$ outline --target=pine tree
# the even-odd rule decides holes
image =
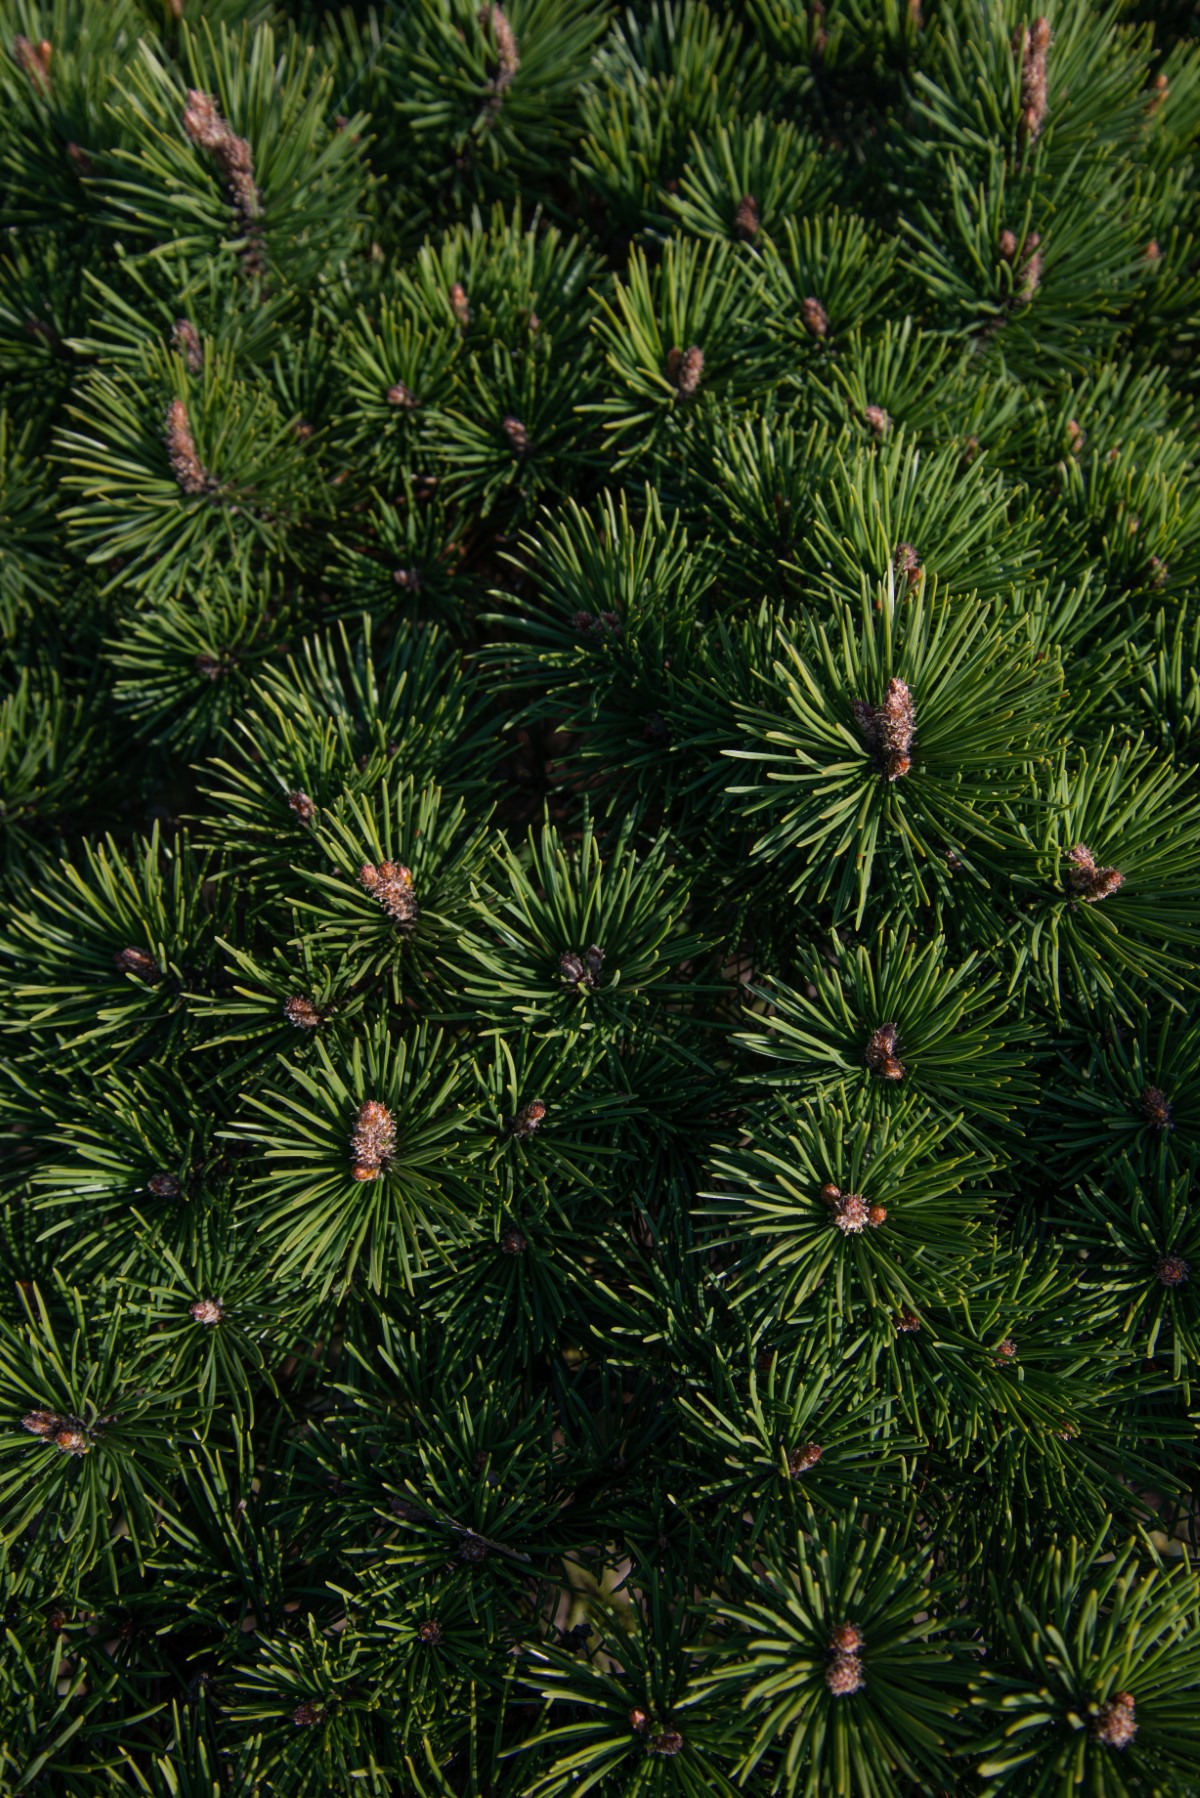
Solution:
[[[1200,339],[1200,16],[1188,0],[746,0],[420,0],[327,8],[299,0],[0,0],[0,1138],[0,1789],[81,1798],[465,1798],[1149,1794],[1200,1792],[1200,1599],[1194,1393],[1200,1359],[1200,652],[1197,374]]]

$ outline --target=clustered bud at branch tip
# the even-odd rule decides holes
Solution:
[[[1172,1254],[1161,1257],[1157,1265],[1157,1276],[1161,1284],[1169,1288],[1179,1287],[1190,1279],[1190,1264],[1180,1256]]]
[[[825,1680],[828,1691],[835,1697],[849,1696],[862,1689],[866,1682],[859,1657],[864,1645],[863,1635],[853,1623],[847,1622],[833,1629],[829,1639],[829,1650],[832,1657],[826,1669]]]
[[[204,355],[202,342],[194,325],[188,319],[180,318],[175,321],[172,336],[175,347],[183,357],[189,372],[197,374],[203,371]]]
[[[120,972],[134,975],[150,984],[160,979],[162,972],[157,963],[149,954],[130,945],[122,949],[114,955],[114,964]]]
[[[820,1199],[830,1207],[834,1224],[844,1234],[859,1234],[867,1227],[876,1228],[886,1221],[888,1213],[885,1206],[869,1202],[860,1194],[844,1191],[832,1183],[828,1183],[820,1189]]]
[[[418,1625],[417,1634],[420,1641],[425,1644],[435,1646],[441,1643],[443,1639],[443,1630],[439,1621],[435,1619],[425,1619]]]
[[[197,496],[210,490],[214,484],[210,475],[199,460],[186,406],[181,398],[175,397],[168,406],[165,419],[164,434],[171,469],[182,492],[189,496]]]
[[[91,1444],[89,1433],[82,1421],[76,1418],[62,1416],[54,1412],[37,1410],[24,1415],[21,1422],[25,1429],[55,1447],[62,1453],[80,1457],[90,1451]]]
[[[891,427],[891,418],[884,408],[874,404],[870,404],[864,407],[862,417],[876,438],[881,438],[885,436]]]
[[[1132,1742],[1137,1732],[1134,1695],[1127,1691],[1122,1691],[1100,1709],[1096,1720],[1095,1733],[1098,1740],[1115,1749],[1124,1749]]]
[[[921,576],[923,566],[917,551],[911,543],[902,540],[896,547],[893,557],[893,573],[905,589],[909,590],[917,584]]]
[[[580,991],[596,988],[604,961],[604,952],[593,944],[583,954],[573,951],[564,951],[559,958],[559,974],[566,985]]]
[[[1013,231],[1006,229],[1000,233],[998,241],[999,254],[1004,262],[1015,266],[1018,279],[1011,295],[1010,305],[1027,305],[1041,284],[1042,260],[1040,249],[1040,233],[1030,232],[1020,245]]]
[[[303,824],[311,823],[315,816],[317,808],[314,802],[308,794],[299,790],[289,793],[287,801],[289,807],[299,822]]]
[[[513,1137],[519,1139],[527,1139],[535,1133],[546,1115],[546,1106],[541,1100],[533,1100],[517,1112],[510,1127],[510,1132]]]
[[[734,234],[743,241],[750,241],[757,235],[761,222],[758,204],[753,195],[747,194],[740,199],[735,210],[733,225]]]
[[[313,1701],[305,1700],[296,1706],[291,1714],[291,1720],[296,1727],[313,1727],[323,1720],[324,1712],[323,1707]]]
[[[910,690],[902,679],[893,677],[889,682],[883,704],[877,707],[859,699],[853,703],[853,713],[860,731],[881,772],[892,782],[910,773],[912,764],[911,754],[915,722],[915,713]]]
[[[673,384],[682,400],[693,398],[698,389],[704,372],[704,356],[700,348],[694,345],[685,351],[675,346],[668,352],[665,363],[666,378]]]
[[[220,1323],[224,1315],[223,1307],[219,1301],[212,1299],[201,1299],[189,1306],[189,1314],[197,1324],[210,1327]]]
[[[414,410],[417,403],[415,397],[407,385],[402,382],[397,382],[388,389],[386,397],[389,405],[402,410]]]
[[[502,429],[515,456],[523,457],[528,453],[530,445],[527,427],[520,419],[513,415],[506,415],[502,422]]]
[[[1146,1086],[1141,1095],[1141,1108],[1144,1116],[1153,1129],[1160,1133],[1173,1130],[1172,1107],[1162,1090],[1155,1086]]]
[[[905,1075],[905,1066],[897,1055],[898,1025],[892,1021],[878,1026],[869,1039],[864,1054],[865,1063],[870,1073],[879,1078],[891,1081],[901,1081]]]
[[[1066,852],[1066,860],[1068,864],[1066,882],[1069,894],[1087,904],[1097,903],[1109,897],[1124,885],[1125,875],[1115,867],[1099,867],[1088,847],[1080,842]]]
[[[409,928],[415,924],[419,915],[419,907],[414,890],[412,876],[407,867],[390,861],[385,861],[376,866],[364,863],[360,869],[359,880],[363,888],[377,900],[389,918],[399,926]]]
[[[36,88],[45,95],[50,91],[50,68],[52,56],[52,46],[48,40],[43,39],[36,45],[22,34],[13,39],[13,54],[18,64]]]
[[[921,1325],[918,1315],[909,1308],[904,1308],[896,1321],[896,1329],[898,1333],[916,1333],[920,1331]]]
[[[817,338],[825,338],[829,330],[829,320],[827,312],[819,300],[810,296],[802,301],[800,309],[801,322],[808,333]]]
[[[466,329],[470,323],[472,315],[465,289],[461,283],[455,281],[449,289],[449,301],[456,320],[462,329]]]
[[[484,34],[490,32],[496,55],[492,84],[493,103],[497,104],[513,80],[520,65],[517,41],[512,26],[499,4],[487,3],[480,8],[477,20]]]
[[[647,1741],[647,1753],[672,1757],[680,1753],[684,1745],[684,1738],[678,1730],[668,1728],[658,1733]]]
[[[813,1441],[808,1441],[800,1448],[790,1451],[787,1457],[787,1468],[789,1476],[793,1478],[800,1477],[817,1465],[823,1454],[822,1446]]]
[[[1029,27],[1017,29],[1015,42],[1020,64],[1020,136],[1023,144],[1034,141],[1041,132],[1047,113],[1047,58],[1051,40],[1050,24],[1046,16],[1038,16]]]
[[[389,1110],[379,1101],[367,1101],[360,1106],[351,1140],[351,1156],[353,1179],[364,1182],[377,1180],[394,1154],[396,1143],[396,1125]]]
[[[242,253],[243,267],[250,276],[261,276],[265,271],[265,255],[261,229],[262,200],[254,176],[252,152],[247,140],[236,135],[222,116],[213,97],[197,90],[188,90],[183,119],[184,129],[192,141],[211,154],[232,199],[236,230],[245,243]]]
[[[321,1015],[308,997],[300,995],[294,995],[285,1000],[282,1009],[283,1014],[287,1021],[298,1028],[309,1030],[317,1028],[321,1022]]]

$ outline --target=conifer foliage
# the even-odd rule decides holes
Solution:
[[[0,0],[0,1587],[0,1790],[68,1798],[470,1798],[1146,1794],[1200,1792],[1200,1594],[1194,1392],[1200,1351],[1200,432],[1200,12],[1186,0],[488,0]]]

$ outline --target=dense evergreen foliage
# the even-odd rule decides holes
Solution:
[[[0,1308],[0,1791],[80,1798],[828,1795],[1200,1793],[1200,1643],[1195,1378],[1200,1351],[1200,484],[1200,10],[1188,1],[772,0],[426,0],[335,8],[287,0],[0,0],[0,1021],[4,1107]]]

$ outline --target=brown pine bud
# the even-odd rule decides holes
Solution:
[[[1017,30],[1016,47],[1020,61],[1020,137],[1023,144],[1035,140],[1041,132],[1047,113],[1047,56],[1051,41],[1050,22],[1041,15],[1027,28]]]
[[[1017,1356],[1017,1345],[1012,1337],[1007,1337],[998,1344],[996,1353],[1003,1360],[1014,1360]]]
[[[419,906],[415,895],[411,873],[405,866],[384,860],[380,865],[363,864],[360,869],[359,880],[363,888],[376,899],[390,919],[399,926],[410,929],[419,918]]]
[[[527,1240],[523,1234],[515,1228],[509,1228],[503,1232],[499,1240],[500,1252],[513,1256],[523,1255],[527,1249]]]
[[[842,1190],[836,1185],[832,1183],[827,1183],[821,1187],[818,1195],[822,1201],[831,1207],[835,1207],[841,1203],[843,1195]]]
[[[398,587],[414,594],[418,594],[422,591],[423,583],[420,571],[415,568],[402,568],[394,571],[393,580]]]
[[[379,1178],[386,1165],[394,1156],[396,1144],[396,1126],[391,1114],[383,1104],[377,1101],[367,1101],[360,1106],[350,1144],[353,1176],[358,1181],[371,1181]]]
[[[301,995],[294,995],[285,1000],[282,1009],[283,1016],[295,1027],[306,1030],[312,1030],[318,1028],[322,1020],[321,1015],[308,997]]]
[[[492,80],[493,97],[497,102],[511,84],[520,65],[517,42],[511,23],[498,4],[488,3],[479,8],[478,20],[481,30],[486,34],[490,32],[496,55]]]
[[[176,320],[173,328],[172,337],[175,348],[181,354],[189,371],[197,374],[202,371],[204,363],[203,345],[194,325],[187,319],[182,318]]]
[[[629,1713],[629,1727],[637,1733],[643,1734],[647,1731],[650,1721],[648,1713],[639,1707],[634,1706]]]
[[[746,194],[740,200],[735,210],[733,225],[734,234],[743,241],[750,241],[757,235],[761,223],[758,205],[753,195]]]
[[[417,402],[411,390],[403,382],[397,382],[388,389],[386,397],[389,404],[393,407],[404,410],[412,410],[416,408]]]
[[[704,357],[700,348],[694,345],[685,351],[675,346],[668,353],[665,365],[666,377],[675,387],[681,399],[692,399],[700,386],[704,368]]]
[[[472,1564],[480,1564],[487,1558],[488,1552],[487,1544],[479,1537],[473,1533],[468,1532],[463,1537],[460,1547],[460,1559]]]
[[[178,396],[169,405],[165,417],[164,434],[171,470],[182,492],[189,496],[197,496],[209,491],[213,485],[212,478],[199,460],[186,406]]]
[[[1157,240],[1149,240],[1143,252],[1143,257],[1146,262],[1153,264],[1160,260],[1162,252]]]
[[[863,419],[876,438],[883,438],[890,430],[892,421],[885,409],[878,405],[870,404],[863,408]]]
[[[541,1100],[534,1100],[525,1105],[515,1116],[509,1130],[513,1138],[526,1139],[533,1135],[545,1117],[547,1107]]]
[[[443,1639],[443,1630],[439,1621],[435,1619],[427,1619],[422,1621],[418,1627],[417,1633],[419,1640],[423,1643],[435,1646],[440,1644]]]
[[[857,1655],[864,1646],[864,1639],[856,1625],[850,1622],[845,1622],[834,1629],[831,1633],[828,1647],[837,1655]]]
[[[1150,587],[1158,589],[1165,586],[1169,573],[1169,565],[1157,556],[1150,555],[1147,582]]]
[[[1067,851],[1065,859],[1068,864],[1066,879],[1067,891],[1075,898],[1085,903],[1098,903],[1119,890],[1124,883],[1125,875],[1114,867],[1099,867],[1086,845],[1079,843]]]
[[[28,1413],[22,1419],[22,1425],[28,1431],[44,1439],[52,1438],[64,1425],[64,1420],[56,1413],[41,1410]]]
[[[298,790],[290,793],[287,800],[288,805],[299,822],[306,825],[312,822],[315,817],[317,809],[316,804],[307,793]]]
[[[802,300],[800,308],[800,320],[805,329],[810,335],[819,339],[825,338],[829,331],[829,320],[827,312],[818,299],[810,296]]]
[[[147,1190],[154,1196],[158,1198],[174,1198],[180,1196],[181,1188],[179,1180],[173,1175],[166,1173],[159,1173],[151,1176],[147,1183]]]
[[[255,182],[252,151],[248,141],[236,135],[221,114],[213,97],[197,90],[189,90],[182,121],[186,133],[192,141],[211,155],[225,184],[233,206],[235,228],[243,239],[242,262],[247,273],[255,277],[265,272],[265,252],[261,234],[262,198]]]
[[[647,1753],[672,1757],[680,1753],[684,1745],[684,1739],[681,1733],[674,1729],[668,1728],[651,1737],[647,1744]]]
[[[1176,1288],[1186,1283],[1190,1276],[1190,1267],[1188,1262],[1178,1255],[1172,1254],[1161,1258],[1157,1265],[1157,1277],[1165,1287]]]
[[[915,1333],[920,1331],[921,1325],[919,1317],[911,1309],[905,1308],[900,1314],[896,1322],[896,1329],[898,1333]]]
[[[893,558],[893,571],[896,578],[896,584],[904,590],[911,590],[919,581],[923,566],[917,551],[911,543],[901,542],[896,547]]]
[[[461,283],[455,281],[449,289],[449,301],[456,320],[462,329],[466,329],[470,324],[472,315],[465,289]]]
[[[1173,1129],[1171,1104],[1160,1089],[1154,1086],[1147,1086],[1143,1091],[1141,1097],[1141,1108],[1144,1116],[1153,1129],[1161,1133]]]
[[[80,1457],[89,1452],[91,1445],[87,1434],[78,1422],[60,1420],[61,1427],[54,1433],[53,1440],[56,1447],[63,1454]]]
[[[861,1690],[866,1684],[865,1673],[856,1654],[837,1655],[826,1668],[825,1681],[828,1690],[835,1697],[849,1696]]]
[[[823,1450],[816,1442],[809,1441],[799,1448],[791,1451],[787,1457],[787,1469],[790,1477],[798,1478],[816,1466],[822,1457]]]
[[[502,429],[515,456],[522,457],[528,454],[530,443],[527,428],[521,420],[511,414],[502,419]]]
[[[13,55],[23,72],[38,91],[48,95],[50,88],[50,67],[52,55],[52,47],[48,40],[42,40],[36,45],[20,34],[13,39]]]
[[[1129,1691],[1122,1691],[1100,1709],[1095,1726],[1095,1735],[1098,1740],[1118,1750],[1126,1748],[1133,1740],[1137,1732],[1134,1697]]]
[[[233,664],[231,660],[220,658],[207,653],[202,653],[195,658],[194,668],[202,677],[212,681],[217,681],[232,672]]]
[[[887,1208],[880,1204],[874,1203],[869,1206],[867,1217],[867,1221],[870,1227],[878,1229],[886,1220],[888,1215]]]
[[[869,1071],[876,1077],[890,1081],[901,1081],[905,1076],[906,1068],[897,1055],[898,1027],[893,1021],[877,1027],[869,1039],[864,1054],[864,1060]]]
[[[1006,228],[1001,231],[998,240],[998,248],[1002,259],[1007,262],[1012,262],[1016,256],[1018,245],[1018,241],[1015,234],[1011,229]]]
[[[223,1308],[219,1301],[211,1299],[201,1299],[189,1306],[189,1314],[197,1324],[210,1327],[220,1323],[224,1315]]]
[[[1078,455],[1085,438],[1082,428],[1075,419],[1071,418],[1067,421],[1066,430],[1068,442],[1068,452],[1073,455]]]
[[[1167,97],[1170,90],[1170,84],[1169,79],[1165,73],[1161,72],[1155,76],[1149,91],[1148,108],[1151,112],[1156,111]]]
[[[593,944],[582,955],[574,951],[565,951],[559,957],[559,968],[560,976],[566,984],[580,991],[597,987],[604,960],[604,952]]]
[[[844,1234],[859,1234],[866,1227],[868,1219],[868,1205],[861,1195],[854,1193],[842,1193],[833,1212],[833,1223]]]
[[[312,1700],[304,1700],[295,1707],[291,1714],[291,1722],[298,1727],[311,1727],[317,1725],[323,1720],[324,1712],[323,1706]]]
[[[130,946],[122,949],[114,957],[114,965],[123,973],[133,975],[149,984],[155,984],[162,976],[162,971],[150,955],[134,947]]]

